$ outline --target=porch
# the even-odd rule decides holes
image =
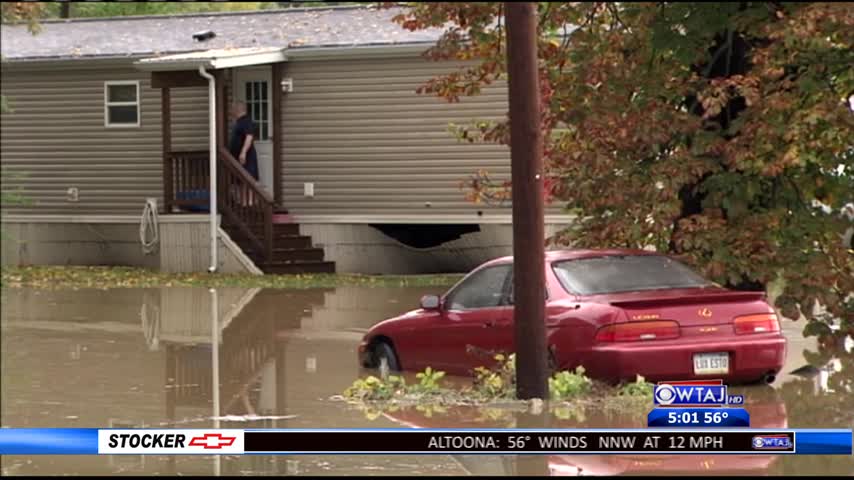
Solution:
[[[324,261],[324,249],[313,247],[311,237],[300,235],[300,229],[282,205],[281,171],[282,165],[281,111],[285,57],[280,49],[253,49],[218,50],[146,59],[136,62],[137,68],[151,72],[151,87],[161,89],[161,126],[163,173],[163,204],[160,213],[166,215],[209,212],[213,206],[220,219],[220,225],[264,273],[312,273],[335,272],[335,263]],[[210,150],[173,150],[172,88],[209,87],[210,144],[216,158],[211,158]],[[247,103],[247,112],[258,127],[254,141],[261,174],[259,180],[254,179],[227,148],[229,133],[228,110],[234,100]],[[212,164],[215,168],[213,189],[211,175]],[[202,76],[202,72],[213,77],[213,82]]]

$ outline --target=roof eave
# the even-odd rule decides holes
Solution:
[[[212,69],[224,69],[283,62],[288,59],[281,48],[271,51],[255,52],[233,55],[217,56],[213,54],[208,57],[177,59],[172,60],[158,57],[146,58],[134,62],[134,66],[139,70],[148,72],[165,71],[195,70],[201,67]]]
[[[267,59],[267,63],[275,63],[283,61],[316,60],[327,60],[364,57],[368,58],[387,57],[402,57],[421,54],[434,45],[434,40],[420,42],[365,45],[293,47],[276,52],[274,57]],[[76,64],[91,62],[108,62],[113,61],[118,63],[131,62],[136,69],[143,71],[171,71],[197,69],[199,65],[204,65],[208,68],[233,68],[240,65],[234,65],[222,58],[213,65],[210,58],[190,59],[172,62],[159,62],[143,61],[155,58],[148,54],[135,53],[118,55],[67,57],[30,57],[4,58],[3,67],[18,66],[26,66],[30,67],[43,66],[48,68],[55,67],[57,63],[72,62]],[[170,55],[175,55],[183,52],[175,52]]]
[[[212,68],[212,62],[208,59],[189,60],[170,62],[160,62],[156,63],[150,62],[143,62],[144,59],[139,61],[134,62],[133,65],[138,70],[147,72],[170,71],[177,71],[196,70],[201,66],[208,68]]]
[[[233,68],[247,66],[268,64],[284,62],[288,60],[284,49],[279,49],[274,51],[253,53],[244,55],[216,58],[211,62],[211,66],[215,69]]]
[[[422,53],[435,44],[435,41],[390,44],[331,46],[319,46],[290,48],[286,50],[288,61],[311,60],[326,60],[361,57],[396,57],[409,56]]]

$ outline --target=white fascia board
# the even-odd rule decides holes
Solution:
[[[212,63],[210,59],[196,59],[192,60],[169,61],[153,62],[144,62],[142,61],[134,62],[134,67],[141,71],[151,72],[172,71],[181,71],[198,70],[198,66],[203,66],[206,68],[212,68]]]
[[[228,56],[220,58],[214,58],[210,63],[213,69],[218,69],[233,68],[256,65],[270,64],[283,62],[287,60],[284,51],[278,49],[278,51],[259,53],[255,53],[243,55]]]
[[[223,69],[277,63],[286,61],[284,51],[280,49],[266,50],[268,51],[225,54],[220,51],[211,51],[177,55],[173,58],[167,57],[156,57],[143,59],[133,64],[137,69],[145,71],[163,71],[196,70],[201,66],[207,69]]]

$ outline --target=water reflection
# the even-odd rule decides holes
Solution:
[[[382,428],[402,425],[457,428],[494,426],[511,427],[544,422],[550,428],[643,427],[646,412],[605,412],[566,407],[551,410],[548,415],[526,416],[505,408],[456,409],[428,407],[390,412],[362,412],[343,403],[328,401],[365,372],[357,365],[355,349],[363,331],[378,321],[415,307],[422,294],[435,292],[436,288],[391,288],[341,287],[333,289],[285,290],[180,288],[56,291],[2,290],[2,352],[0,396],[0,420],[5,427],[146,427],[169,426],[240,428]],[[541,474],[564,475],[611,473],[694,473],[841,474],[854,472],[851,458],[664,456],[565,456],[502,456],[488,461],[482,456],[331,456],[153,457],[131,456],[99,457],[18,456],[2,458],[2,474],[254,474],[260,475],[347,474]],[[818,354],[814,344],[800,338],[800,326],[785,326],[791,341],[787,366],[774,388],[745,388],[753,425],[771,428],[853,427],[854,419],[854,354],[850,348]],[[814,369],[799,369],[806,363]]]
[[[357,343],[365,328],[414,304],[428,290],[416,288],[381,289],[358,287],[296,291],[218,288],[214,297],[207,289],[186,288],[55,291],[2,290],[2,402],[0,406],[3,427],[146,427],[169,426],[241,428],[290,427],[365,427],[368,421],[342,404],[326,400],[348,386],[362,371],[355,360]],[[461,470],[446,458],[306,457],[94,457],[16,456],[2,459],[3,473],[34,474],[67,473],[101,475],[121,473],[150,474],[314,474],[332,472],[457,473]]]

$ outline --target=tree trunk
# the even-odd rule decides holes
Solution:
[[[65,1],[60,3],[60,18],[62,18],[66,19],[70,18],[70,10],[71,4],[69,1]]]
[[[548,398],[548,373],[544,318],[545,311],[544,268],[543,135],[540,126],[540,99],[537,63],[537,37],[536,4],[529,2],[506,2],[508,91],[509,95],[512,186],[514,275],[514,311],[517,397],[521,399]]]

